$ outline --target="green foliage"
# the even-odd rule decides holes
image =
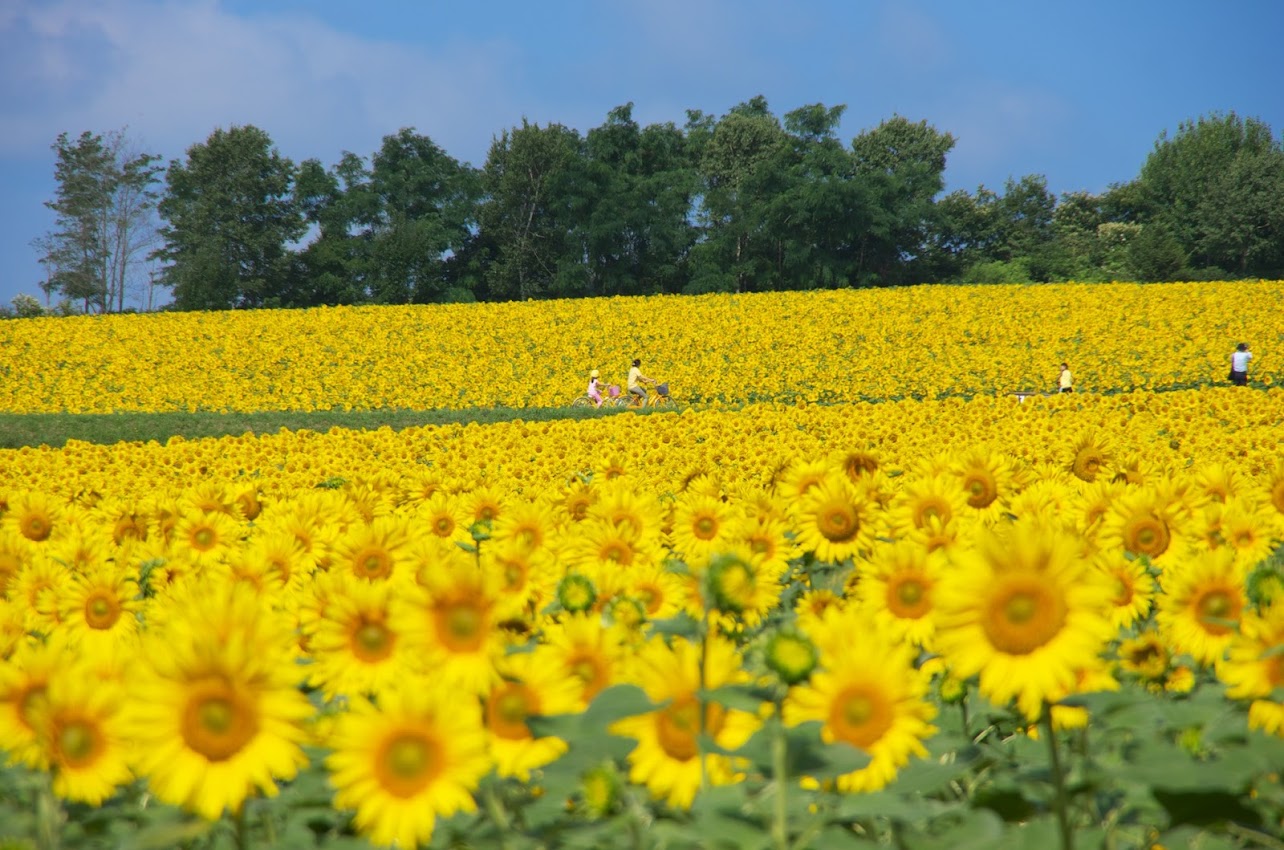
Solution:
[[[166,262],[164,281],[173,287],[175,308],[188,310],[257,307],[279,300],[288,287],[291,260],[286,245],[304,235],[304,221],[293,195],[295,166],[276,151],[266,132],[250,125],[215,130],[207,140],[188,149],[185,161],[172,161],[166,173],[166,191],[158,210],[167,223],[161,230],[165,242],[155,255]]]
[[[65,132],[60,134],[52,147],[56,154],[55,179],[57,186],[55,199],[44,204],[55,213],[55,229],[35,241],[48,277],[42,285],[47,294],[60,293],[63,297],[83,304],[86,311],[118,312],[124,309],[126,289],[133,280],[131,270],[156,235],[152,216],[156,203],[155,185],[160,168],[157,155],[137,151],[123,130],[102,135],[85,131],[73,142]]]

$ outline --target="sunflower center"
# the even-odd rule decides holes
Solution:
[[[1093,446],[1087,446],[1078,451],[1072,464],[1072,473],[1080,479],[1089,483],[1093,482],[1100,473],[1105,459],[1097,448]]]
[[[1135,554],[1155,557],[1163,554],[1169,546],[1170,538],[1166,524],[1154,516],[1144,516],[1134,520],[1124,532],[1124,547]]]
[[[851,505],[839,503],[826,506],[819,514],[818,529],[822,535],[831,542],[840,543],[846,542],[855,537],[859,530],[859,521],[855,510]]]
[[[388,658],[392,653],[395,643],[396,635],[381,622],[363,622],[352,632],[351,647],[354,655],[360,660],[367,663],[374,663]]]
[[[479,606],[470,602],[458,602],[444,606],[438,612],[438,634],[444,646],[452,652],[465,652],[476,651],[481,645],[484,639],[485,613]]]
[[[1284,477],[1272,484],[1270,492],[1271,503],[1279,513],[1284,514]]]
[[[664,595],[662,591],[653,585],[645,584],[647,585],[639,585],[634,588],[634,594],[643,606],[647,615],[653,615],[659,610],[664,599]]]
[[[373,579],[387,578],[392,572],[392,560],[387,553],[382,551],[371,550],[359,554],[355,560],[357,571],[362,577]]]
[[[695,521],[693,528],[693,532],[697,538],[707,541],[715,538],[718,531],[718,524],[715,518],[707,516],[702,516]]]
[[[259,721],[250,698],[236,690],[230,683],[219,680],[209,680],[194,687],[185,707],[181,721],[181,733],[188,747],[211,761],[224,761],[241,751],[257,734]]]
[[[19,707],[19,719],[28,729],[34,731],[35,727],[40,715],[48,705],[46,683],[34,683],[19,695],[16,701]]]
[[[119,604],[113,596],[102,591],[95,591],[86,601],[84,610],[86,623],[91,628],[101,630],[110,629],[119,619],[121,612]]]
[[[967,502],[970,507],[978,509],[988,507],[997,497],[997,486],[992,478],[982,472],[974,472],[965,479],[965,489],[968,494]]]
[[[33,514],[25,517],[20,524],[20,531],[27,539],[38,542],[45,540],[50,536],[53,525],[42,516]]]
[[[983,629],[991,645],[1000,652],[1017,655],[1028,654],[1049,642],[1060,632],[1066,620],[1067,610],[1063,599],[1035,581],[1031,580],[1012,583],[993,595],[982,619]]]
[[[916,527],[922,529],[929,521],[936,520],[946,524],[953,515],[947,503],[937,499],[931,499],[925,501],[918,506],[914,520]]]
[[[492,694],[487,704],[487,725],[495,736],[509,740],[524,740],[532,737],[526,722],[528,717],[539,713],[539,702],[535,693],[527,686],[518,682],[508,682]]]
[[[217,542],[217,534],[213,529],[206,526],[202,526],[194,530],[190,536],[192,547],[202,552],[208,551],[214,547]]]
[[[1230,633],[1233,629],[1233,624],[1239,620],[1241,604],[1237,598],[1225,589],[1213,589],[1202,594],[1195,603],[1195,608],[1198,613],[1198,620],[1202,628],[1210,634],[1218,636]]]
[[[56,745],[59,755],[59,760],[63,765],[73,768],[82,767],[93,762],[103,748],[103,740],[97,729],[93,725],[80,721],[74,721],[61,726],[56,733]]]
[[[442,754],[438,742],[422,734],[404,732],[388,740],[381,749],[376,760],[375,775],[381,787],[393,796],[404,799],[413,797],[431,783],[441,771]]]
[[[437,516],[432,526],[433,530],[438,536],[445,537],[450,535],[455,530],[455,523],[453,519],[448,516]]]
[[[886,695],[879,689],[862,684],[849,687],[838,694],[831,705],[828,721],[831,730],[836,738],[862,749],[867,749],[882,738],[891,727],[894,718],[892,706]]]
[[[572,656],[568,664],[569,671],[573,676],[583,683],[583,693],[584,699],[589,701],[604,688],[607,681],[607,672],[603,663],[595,656],[585,652]]]
[[[613,540],[604,545],[601,551],[601,555],[603,560],[627,566],[632,563],[633,548],[623,541]]]
[[[1132,601],[1134,594],[1132,584],[1116,576],[1115,587],[1115,593],[1113,601],[1114,606],[1121,607],[1127,605]]]
[[[687,761],[696,757],[699,751],[697,738],[700,733],[700,706],[695,697],[689,695],[678,698],[668,707],[658,712],[656,716],[658,745],[670,757],[679,761]],[[725,722],[725,709],[717,703],[707,703],[705,709],[703,733],[715,738],[721,731]]]
[[[928,587],[923,580],[915,576],[904,576],[889,582],[887,596],[888,611],[896,617],[906,619],[918,619],[927,614],[931,608]]]

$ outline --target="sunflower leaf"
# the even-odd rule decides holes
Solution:
[[[872,761],[868,753],[842,741],[825,742],[821,739],[820,730],[824,724],[820,721],[809,721],[786,730],[786,740],[790,775],[806,775],[818,779],[829,779],[859,770],[867,766]]]

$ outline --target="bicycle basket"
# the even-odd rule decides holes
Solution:
[[[608,390],[609,396],[613,398],[620,396],[620,385],[609,385]]]
[[[659,395],[667,397],[669,394],[669,386],[667,382],[656,385],[656,390]]]

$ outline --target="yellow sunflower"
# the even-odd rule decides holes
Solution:
[[[568,743],[554,736],[536,738],[527,725],[527,718],[534,716],[552,716],[573,713],[578,710],[583,689],[581,681],[564,667],[558,653],[537,649],[533,651],[508,655],[497,664],[500,681],[495,682],[485,700],[485,724],[489,733],[490,751],[497,775],[527,781],[532,770],[545,766],[566,752]]]
[[[1218,677],[1227,685],[1227,696],[1236,699],[1250,699],[1249,728],[1258,729],[1284,738],[1284,703],[1276,697],[1284,682],[1284,606],[1273,605],[1260,614],[1250,612],[1242,619],[1240,631],[1232,639],[1223,662],[1217,668]]]
[[[158,799],[215,820],[225,811],[238,811],[246,798],[255,791],[273,797],[277,792],[276,780],[292,779],[307,761],[300,746],[305,736],[303,722],[313,710],[298,687],[301,668],[294,663],[294,639],[288,622],[259,607],[257,597],[245,586],[194,589],[191,597],[199,601],[149,636],[143,663],[131,679],[130,728],[137,745],[137,767]]]
[[[793,508],[796,534],[801,550],[813,553],[818,561],[835,563],[853,557],[871,547],[876,536],[874,510],[870,504],[845,477],[831,475],[809,489],[806,494]]]
[[[137,614],[140,608],[138,583],[131,574],[113,564],[107,563],[90,570],[77,573],[69,577],[68,586],[59,601],[62,607],[61,622],[73,646],[85,640],[101,641],[131,640],[138,631],[139,625]]]
[[[330,569],[347,572],[356,577],[369,581],[408,581],[411,577],[408,573],[411,560],[409,549],[410,543],[410,531],[406,519],[394,516],[379,516],[368,524],[362,523],[351,528],[335,542]]]
[[[174,529],[172,546],[175,552],[198,566],[203,566],[221,561],[237,547],[245,534],[241,524],[227,513],[217,512],[208,513],[192,509],[180,517]]]
[[[63,638],[55,635],[47,640],[28,639],[19,643],[11,656],[0,663],[0,749],[6,750],[13,761],[22,762],[34,767],[41,765],[41,751],[38,746],[40,713],[47,701],[46,692],[49,683],[59,671],[73,662],[74,656]]]
[[[938,731],[930,723],[937,710],[927,698],[929,676],[913,667],[910,648],[902,644],[893,645],[875,637],[854,641],[850,640],[821,654],[821,669],[813,673],[808,684],[792,687],[783,705],[783,721],[791,726],[810,721],[822,721],[821,736],[825,742],[843,741],[866,752],[872,760],[865,767],[838,777],[835,785],[843,792],[872,792],[887,786],[910,757],[927,755],[922,741]]]
[[[543,634],[545,650],[564,673],[578,681],[578,702],[575,710],[584,711],[598,693],[624,676],[630,656],[628,652],[629,632],[624,626],[603,624],[601,617],[588,614],[572,614],[548,625]]]
[[[1097,556],[1092,564],[1113,583],[1114,592],[1111,601],[1110,616],[1112,627],[1117,630],[1127,629],[1148,616],[1156,590],[1156,583],[1142,561],[1126,559],[1117,553],[1108,553]]]
[[[955,460],[950,468],[964,497],[967,508],[984,521],[992,521],[1000,516],[1004,502],[1014,488],[1014,472],[1010,461],[1002,453],[982,448],[975,448],[964,453]]]
[[[356,827],[376,845],[408,848],[429,844],[438,818],[477,810],[472,794],[490,766],[479,704],[426,681],[416,681],[381,695],[378,707],[364,699],[353,700],[349,711],[340,717],[330,737],[331,752],[325,763],[336,791],[335,807],[354,811]]]
[[[320,687],[328,700],[341,696],[373,695],[391,687],[410,673],[422,649],[411,638],[415,622],[415,611],[401,592],[386,582],[371,582],[348,573],[336,573],[328,604],[311,626],[308,643],[313,662],[308,669],[310,684]]]
[[[1201,553],[1177,565],[1170,566],[1160,578],[1162,592],[1158,599],[1156,621],[1162,635],[1176,653],[1186,653],[1201,664],[1214,664],[1221,659],[1239,625],[1247,603],[1245,592],[1246,571],[1231,549],[1221,548],[1212,552]]]
[[[1090,667],[1112,632],[1109,619],[1111,586],[1104,576],[1082,559],[1078,540],[1057,530],[1019,522],[1002,533],[997,531],[980,539],[977,550],[957,556],[957,565],[943,577],[934,597],[939,611],[935,646],[957,676],[964,678],[979,674],[979,690],[998,705],[1015,698],[1019,707],[1032,721],[1040,716],[1044,700],[1073,686],[1077,670]]]
[[[421,662],[425,669],[431,670],[442,686],[475,695],[486,693],[497,676],[493,665],[504,650],[503,633],[497,628],[499,597],[496,576],[478,569],[472,558],[461,550],[442,550],[440,558],[432,568],[419,570],[422,592],[408,591],[408,598],[416,609],[415,643],[424,647]]]
[[[712,555],[726,547],[733,538],[736,516],[732,507],[717,497],[684,493],[676,503],[673,511],[671,536],[675,555],[693,569],[703,569]]]
[[[59,522],[64,506],[62,502],[53,496],[39,491],[29,490],[10,495],[8,499],[8,510],[4,512],[0,521],[0,527],[18,534],[31,543],[42,544],[52,537]]]
[[[1137,557],[1145,556],[1151,564],[1164,565],[1180,558],[1188,547],[1183,528],[1177,525],[1174,514],[1154,491],[1146,488],[1137,488],[1118,498],[1110,507],[1102,521],[1102,527],[1096,538],[1099,546],[1120,550]]]
[[[1134,637],[1125,639],[1120,642],[1117,652],[1120,668],[1149,684],[1162,684],[1168,674],[1171,660],[1171,653],[1161,636],[1155,630],[1147,629]]]
[[[703,777],[711,786],[725,785],[739,781],[738,766],[730,757],[714,753],[702,753],[698,739],[703,732],[722,749],[733,750],[745,743],[761,723],[754,714],[707,701],[702,710],[698,694],[701,684],[700,667],[701,647],[684,640],[676,640],[671,647],[658,637],[650,639],[637,655],[633,675],[651,700],[661,706],[657,710],[618,721],[610,727],[611,733],[637,740],[638,744],[628,757],[630,781],[646,786],[652,795],[678,808],[690,808]],[[748,679],[734,644],[724,638],[709,638],[705,651],[704,686],[709,690]]]
[[[930,650],[935,629],[933,594],[944,568],[945,556],[910,543],[900,543],[878,548],[863,571],[857,594],[860,606],[866,615],[893,644],[905,641],[919,648]]]
[[[966,503],[963,494],[952,480],[943,475],[929,477],[920,477],[908,483],[895,498],[890,508],[888,517],[893,536],[901,537],[914,531],[921,531],[931,525],[948,525],[963,514]]]
[[[124,713],[125,693],[117,683],[98,679],[88,670],[78,665],[60,668],[50,679],[37,712],[39,767],[52,773],[54,793],[66,800],[98,806],[133,777],[128,761],[130,744]]]
[[[1080,435],[1071,446],[1065,468],[1076,477],[1085,482],[1094,482],[1099,476],[1109,473],[1112,457],[1110,442],[1099,431],[1091,430]]]

